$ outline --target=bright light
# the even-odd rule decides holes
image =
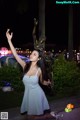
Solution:
[[[2,47],[0,50],[0,54],[3,55],[7,55],[8,53],[8,49],[6,47]]]

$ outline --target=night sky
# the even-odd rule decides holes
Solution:
[[[12,30],[14,34],[13,41],[15,47],[20,47],[24,44],[26,44],[30,42],[33,42],[32,36],[33,24],[33,20],[35,16],[38,20],[38,0],[4,0],[0,0],[0,47],[4,46],[9,47],[6,38],[5,33],[7,28],[9,28]],[[46,2],[46,6],[45,15],[46,22],[45,27],[46,25],[46,44],[55,44],[56,48],[63,49],[67,49],[68,39],[68,5],[57,5],[54,0],[45,0]],[[74,5],[73,9],[74,15],[73,27],[73,31],[74,37],[73,35],[74,41],[74,49],[78,48],[80,43],[79,40],[80,42],[80,5]],[[25,1],[25,5],[24,3]]]

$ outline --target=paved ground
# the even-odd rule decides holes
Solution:
[[[56,100],[50,103],[51,110],[56,112],[57,114],[57,118],[59,119],[55,119],[57,120],[80,120],[80,98],[78,97],[70,97],[72,98],[67,98]],[[25,116],[20,115],[20,108],[18,107],[16,108],[15,108],[3,110],[0,112],[8,112],[8,115],[9,119],[7,120],[27,120],[30,118],[26,119],[28,118]],[[74,108],[72,111],[67,113],[68,112],[64,112],[66,111],[64,110],[67,104],[69,104],[70,103],[74,104],[75,107]],[[53,119],[52,117],[50,118],[46,118],[46,120],[55,120],[54,117]],[[40,120],[45,120],[41,118]]]

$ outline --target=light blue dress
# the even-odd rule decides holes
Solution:
[[[37,74],[30,76],[29,76],[25,74],[23,78],[23,81],[25,88],[23,99],[21,107],[21,113],[23,113],[27,112],[28,115],[40,115],[44,114],[45,109],[46,110],[49,110],[50,109],[49,106],[47,99],[44,92],[40,86],[39,83],[39,79],[37,75],[38,71],[38,69],[36,73]]]

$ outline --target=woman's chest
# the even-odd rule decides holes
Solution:
[[[27,76],[29,75],[24,75],[23,79],[23,83],[26,84],[34,84],[38,83],[39,79],[37,75]]]

